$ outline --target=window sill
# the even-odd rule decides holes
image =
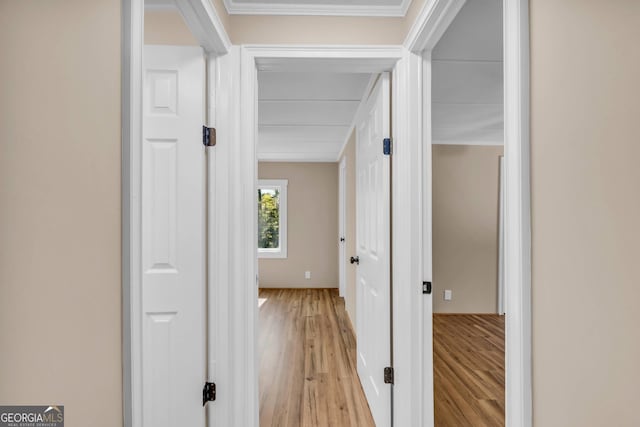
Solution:
[[[258,250],[258,258],[273,259],[286,259],[287,255],[286,251],[281,250],[275,251],[264,251]]]

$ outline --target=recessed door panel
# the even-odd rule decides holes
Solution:
[[[142,308],[144,314],[142,328],[142,418],[144,427],[204,426],[205,414],[202,404],[202,389],[205,379],[205,231],[205,190],[204,148],[201,141],[201,130],[204,117],[205,65],[202,49],[198,47],[146,46],[144,53],[145,78],[144,87],[141,196],[142,200]]]

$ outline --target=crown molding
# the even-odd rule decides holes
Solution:
[[[402,0],[402,4],[395,6],[363,5],[327,4],[298,4],[276,3],[250,3],[240,2],[233,0],[224,0],[225,7],[230,15],[282,15],[331,16],[394,17],[404,17],[412,0]]]

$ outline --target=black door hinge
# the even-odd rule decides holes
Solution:
[[[394,384],[394,368],[392,367],[385,367],[384,370],[384,383],[387,384]]]
[[[205,384],[203,388],[203,406],[205,406],[207,402],[214,401],[216,400],[216,384],[212,382],[205,382]]]
[[[392,151],[392,142],[391,138],[384,138],[383,141],[383,154],[386,155],[390,155]]]
[[[432,283],[429,281],[423,281],[422,285],[423,287],[422,293],[425,294],[431,294],[432,292]]]
[[[203,139],[203,145],[206,147],[211,147],[216,145],[216,130],[217,129],[204,126],[202,127]]]

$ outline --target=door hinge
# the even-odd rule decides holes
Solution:
[[[392,367],[385,367],[384,370],[384,383],[387,384],[394,384],[394,368]]]
[[[423,286],[422,293],[425,294],[431,294],[432,292],[432,283],[429,281],[423,281],[422,286]]]
[[[205,406],[207,402],[214,401],[216,400],[216,384],[212,382],[205,382],[203,389],[203,406]]]
[[[383,154],[386,155],[390,155],[392,151],[392,142],[391,138],[384,138],[383,141]]]
[[[205,126],[202,127],[203,139],[203,145],[206,147],[211,147],[216,145],[216,129]]]

